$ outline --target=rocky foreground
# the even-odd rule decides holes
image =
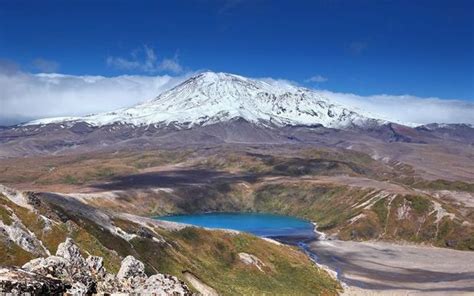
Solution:
[[[225,231],[213,231],[121,213],[112,209],[100,208],[84,203],[80,197],[50,193],[23,192],[0,187],[0,294],[4,293],[57,294],[69,293],[79,295],[89,293],[106,294],[187,295],[190,289],[205,295],[337,295],[340,290],[340,284],[323,270],[316,267],[309,257],[295,248],[270,242],[247,234]]]
[[[8,267],[0,268],[0,294],[9,293],[16,295],[28,294],[33,295],[56,295],[66,293],[74,295],[109,294],[169,295],[189,295],[193,294],[184,282],[173,276],[158,273],[149,277],[145,274],[145,267],[143,263],[132,256],[125,257],[117,274],[108,273],[103,264],[103,257],[89,256],[85,259],[81,254],[80,250],[73,240],[69,238],[64,242],[60,244],[55,255],[44,258],[33,259],[19,268]]]

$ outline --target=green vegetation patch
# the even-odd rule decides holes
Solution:
[[[367,191],[355,189],[351,189],[345,186],[338,186],[315,184],[300,182],[293,184],[271,184],[262,186],[257,189],[254,194],[255,205],[254,206],[257,211],[268,212],[295,216],[317,222],[318,226],[321,230],[328,230],[337,227],[361,211],[352,207],[352,202],[356,203],[365,196],[367,195]]]
[[[21,266],[28,262],[36,257],[36,256],[24,250],[13,242],[5,238],[0,234],[0,265],[7,266]]]
[[[66,175],[63,179],[63,183],[67,184],[74,185],[81,183],[75,176],[70,175]]]
[[[209,231],[192,227],[188,227],[178,231],[170,231],[159,230],[161,234],[169,244],[164,246],[141,239],[132,240],[135,248],[142,254],[148,254],[146,260],[155,266],[160,271],[181,276],[183,271],[188,271],[196,275],[206,284],[214,288],[222,295],[336,295],[341,287],[327,273],[317,268],[308,257],[295,248],[277,245],[247,234],[235,234],[219,231]],[[239,259],[239,252],[244,252],[256,256],[265,264],[261,271],[256,267],[243,264]]]
[[[387,204],[387,200],[385,199],[380,199],[373,205],[371,209],[375,212],[379,220],[384,228],[387,222],[388,211]]]
[[[5,207],[1,205],[0,206],[0,221],[1,221],[6,225],[11,225],[13,222],[10,211]]]
[[[432,204],[430,200],[425,197],[420,196],[416,195],[408,195],[404,197],[410,202],[411,206],[412,209],[418,214],[425,214],[432,210]]]
[[[435,190],[446,190],[457,191],[474,192],[474,183],[470,183],[461,181],[451,181],[439,179],[438,180],[430,181],[425,180],[419,181],[413,183],[412,186],[416,188]]]

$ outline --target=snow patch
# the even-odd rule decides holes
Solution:
[[[81,117],[68,117],[43,119],[30,122],[24,125],[36,125],[58,123],[65,125],[77,122],[84,122],[93,126],[101,126],[116,123],[121,123],[139,126],[155,126],[175,124],[179,127],[190,127],[198,125],[207,125],[230,120],[240,118],[259,125],[314,125],[321,124],[327,127],[340,128],[381,124],[386,121],[372,119],[372,116],[362,115],[362,111],[356,112],[330,100],[324,93],[304,88],[283,84],[277,84],[262,80],[249,79],[235,74],[205,72],[191,78],[170,90],[166,91],[154,99],[134,106],[130,108],[125,108],[114,111]]]

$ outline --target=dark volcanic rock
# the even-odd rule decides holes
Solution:
[[[40,275],[35,273],[29,272],[23,269],[11,267],[0,268],[0,294],[7,294],[11,293],[11,295],[23,295],[27,294],[34,295],[61,295],[67,291],[71,286],[64,283],[61,280]]]
[[[436,137],[444,140],[457,141],[457,142],[474,144],[474,126],[467,124],[440,124],[432,123],[415,128],[419,131],[424,134],[432,137]]]
[[[84,122],[79,122],[75,124],[69,129],[74,133],[79,134],[86,134],[92,132],[95,128],[92,126]]]

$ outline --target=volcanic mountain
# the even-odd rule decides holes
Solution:
[[[363,286],[411,288],[414,282],[441,291],[472,291],[471,253],[459,257],[459,251],[442,256],[433,248],[402,250],[400,246],[390,247],[387,242],[418,243],[461,250],[474,250],[474,164],[473,159],[474,127],[464,124],[431,124],[415,127],[388,122],[362,111],[338,104],[317,91],[272,81],[250,79],[231,74],[206,72],[191,78],[151,100],[129,108],[88,116],[44,119],[0,129],[0,183],[9,187],[0,187],[0,264],[22,266],[37,272],[54,271],[54,276],[72,273],[70,280],[79,280],[101,291],[102,283],[115,289],[123,285],[109,274],[92,282],[84,266],[94,267],[92,275],[99,275],[96,267],[107,261],[107,269],[122,274],[122,266],[130,266],[130,254],[143,262],[132,264],[153,273],[169,274],[183,280],[206,295],[262,294],[333,295],[338,294],[338,283],[314,266],[310,259],[295,249],[242,234],[169,225],[145,217],[214,212],[261,212],[295,216],[311,221],[332,240],[307,243],[308,238],[301,238],[320,261],[340,273],[339,280],[363,273],[367,279]],[[0,292],[2,276],[11,285],[5,274],[17,282],[19,273],[30,276],[26,283],[43,274],[26,273],[19,269],[0,269]],[[79,266],[62,263],[66,259],[80,257],[80,253],[93,254]],[[381,246],[351,242],[341,249],[342,240],[385,240]],[[61,256],[61,249],[73,250],[79,256]],[[434,267],[431,258],[448,258]],[[125,285],[135,281],[127,278]],[[47,256],[55,251],[58,256]]]
[[[365,126],[382,122],[365,116],[338,104],[310,89],[297,87],[286,84],[274,84],[259,80],[255,80],[232,74],[224,73],[204,72],[189,79],[175,87],[161,94],[154,99],[131,107],[110,112],[80,117],[70,117],[43,119],[30,122],[26,125],[33,125],[59,123],[85,122],[93,126],[102,126],[116,123],[131,124],[136,126],[151,125],[172,125],[184,127],[200,126],[213,124],[239,118],[255,124],[269,126],[321,125],[332,128],[345,128],[353,126]]]
[[[66,154],[96,151],[141,150],[152,149],[201,148],[228,145],[232,147],[249,145],[254,146],[283,145],[289,147],[320,147],[357,150],[367,154],[376,159],[406,162],[438,175],[457,172],[456,177],[465,178],[465,170],[452,170],[466,165],[464,154],[467,158],[474,142],[474,129],[468,125],[450,125],[436,124],[414,127],[388,122],[363,110],[359,110],[338,104],[318,91],[273,81],[252,79],[225,73],[204,72],[189,79],[151,100],[120,110],[81,117],[67,117],[42,119],[15,126],[0,129],[0,158],[17,156]],[[448,163],[440,164],[442,158],[450,159]],[[455,160],[451,155],[458,155]]]

